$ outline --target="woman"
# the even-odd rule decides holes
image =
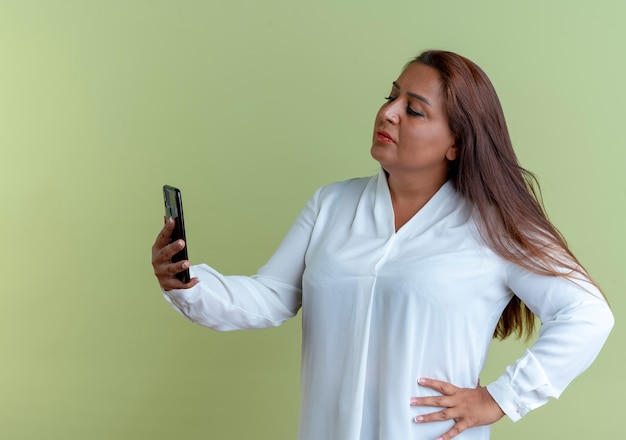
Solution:
[[[495,90],[479,66],[454,53],[428,50],[410,62],[393,85],[390,94],[376,116],[371,154],[381,165],[379,175],[337,183],[319,189],[300,214],[275,254],[253,277],[224,276],[205,265],[191,267],[193,279],[185,285],[172,275],[188,267],[189,262],[169,263],[169,259],[185,245],[181,242],[167,244],[173,225],[167,222],[153,246],[153,267],[166,298],[180,313],[198,324],[221,330],[277,326],[302,309],[303,329],[302,384],[299,432],[300,440],[449,439],[488,439],[490,425],[506,414],[514,421],[556,396],[593,361],[613,326],[613,317],[602,294],[548,220],[535,195],[530,174],[518,165]],[[535,315],[542,323],[536,343],[495,381],[483,388],[478,381],[492,337],[531,334]]]

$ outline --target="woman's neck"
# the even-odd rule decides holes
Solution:
[[[387,173],[387,180],[391,198],[394,214],[396,232],[417,213],[423,208],[423,207],[442,186],[446,182],[445,178],[436,180],[404,179],[399,179]]]

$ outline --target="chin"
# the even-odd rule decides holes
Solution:
[[[370,154],[373,159],[382,164],[381,160],[384,161],[384,153],[379,146],[373,145],[370,150]]]

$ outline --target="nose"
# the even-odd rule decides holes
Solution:
[[[392,124],[397,124],[399,121],[398,100],[395,100],[384,105],[381,110],[381,115],[384,120]]]

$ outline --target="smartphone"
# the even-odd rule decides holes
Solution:
[[[185,247],[171,258],[171,262],[177,262],[183,260],[188,260],[188,249],[185,231],[183,211],[181,191],[174,187],[167,185],[163,185],[163,195],[165,207],[165,213],[166,219],[174,218],[175,225],[169,240],[170,243],[182,238],[185,242]],[[176,274],[176,278],[187,284],[190,280],[190,274],[188,269]]]

